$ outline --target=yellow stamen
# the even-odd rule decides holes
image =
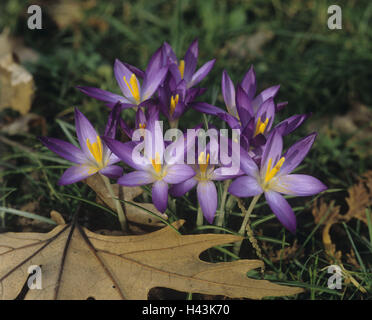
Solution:
[[[184,76],[185,62],[184,60],[180,60],[178,67],[179,70],[181,75],[181,79],[183,79]]]
[[[259,117],[257,122],[255,130],[254,137],[258,135],[259,134],[263,134],[268,124],[269,120],[269,118],[266,118],[265,122],[261,122],[261,117]]]
[[[151,159],[152,165],[156,173],[160,173],[162,168],[160,161],[160,156],[158,152],[156,152],[155,157],[155,159]]]
[[[145,129],[146,128],[146,124],[145,123],[143,124],[140,123],[139,126],[140,129]]]
[[[128,82],[125,76],[123,76],[123,79],[131,93],[136,102],[139,103],[140,101],[140,96],[137,79],[134,73],[132,73],[129,83]]]
[[[86,143],[89,150],[96,161],[98,166],[101,167],[103,167],[102,159],[103,157],[103,153],[102,144],[101,140],[99,136],[97,136],[96,140],[97,141],[92,144],[91,142],[90,144],[89,138],[87,138]]]
[[[210,158],[210,154],[208,153],[206,157],[204,152],[201,152],[198,158],[198,160],[199,168],[201,173],[205,174],[206,171],[208,167]]]
[[[272,158],[269,158],[268,166],[267,167],[265,177],[265,183],[266,183],[272,179],[280,170],[285,160],[285,157],[281,157],[281,158],[276,164],[273,168],[271,168],[272,164]]]
[[[174,112],[179,100],[179,94],[176,94],[174,98],[174,96],[171,96],[170,109],[170,115],[173,115]]]

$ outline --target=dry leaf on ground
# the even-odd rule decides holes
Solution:
[[[260,260],[240,260],[232,262],[212,263],[202,261],[198,258],[201,252],[211,247],[240,240],[239,236],[214,234],[192,235],[181,235],[169,226],[155,232],[138,236],[105,236],[94,233],[80,226],[76,221],[70,225],[60,225],[48,233],[0,233],[0,299],[15,299],[27,280],[29,266],[34,265],[42,266],[42,290],[28,290],[24,299],[85,299],[89,297],[97,299],[147,299],[149,290],[155,287],[166,287],[181,291],[232,297],[244,297],[258,299],[267,296],[280,296],[297,294],[303,291],[301,288],[282,286],[263,280],[250,279],[245,275],[248,271],[263,266]],[[173,224],[175,228],[179,228],[183,222],[179,221]]]
[[[34,91],[34,83],[32,75],[23,67],[14,61],[11,51],[11,46],[8,40],[8,36],[6,33],[0,35],[0,48],[1,46],[0,55],[0,110],[10,107],[22,114],[26,114],[30,110]]]
[[[151,226],[164,226],[163,222],[155,216],[147,212],[149,211],[159,216],[163,219],[168,219],[167,215],[158,211],[152,203],[138,203],[133,200],[144,192],[141,187],[124,187],[114,183],[112,186],[114,193],[118,198],[136,204],[132,205],[128,203],[122,203],[127,219],[131,222],[139,223],[139,224]],[[102,179],[99,175],[94,175],[85,180],[89,187],[95,191],[98,198],[114,211],[116,211],[116,207],[115,204],[106,188]],[[139,207],[146,209],[142,211]]]

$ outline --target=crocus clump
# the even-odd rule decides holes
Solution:
[[[182,58],[178,59],[170,44],[165,43],[152,55],[145,71],[117,59],[114,64],[114,72],[121,94],[86,86],[76,87],[82,92],[105,103],[111,110],[104,136],[99,136],[91,124],[79,110],[75,110],[76,130],[81,149],[61,140],[43,137],[40,141],[52,151],[74,163],[61,177],[60,184],[74,183],[98,172],[116,180],[118,184],[129,187],[151,185],[153,203],[161,213],[167,210],[169,196],[179,197],[187,195],[195,186],[199,210],[210,224],[214,223],[218,204],[225,201],[229,195],[241,198],[253,197],[251,210],[261,194],[265,196],[267,203],[284,227],[294,233],[296,229],[296,216],[283,195],[308,196],[324,191],[327,187],[316,178],[306,175],[292,173],[309,151],[316,137],[315,132],[295,143],[282,156],[283,138],[294,131],[308,118],[310,114],[296,114],[278,123],[278,114],[288,102],[275,103],[280,86],[276,84],[258,93],[255,69],[251,66],[239,83],[235,85],[225,69],[222,74],[221,90],[225,108],[209,104],[201,99],[206,89],[198,86],[214,67],[215,59],[210,60],[197,69],[198,59],[198,41],[194,40]],[[211,151],[211,143],[203,149],[195,148],[196,140],[177,129],[183,114],[191,110],[214,116],[225,122],[232,131],[240,133],[238,138],[213,138],[217,148]],[[168,139],[159,128],[159,122],[165,118],[168,127],[177,130],[177,138]],[[234,171],[223,170],[230,166],[222,160],[224,152],[231,153],[233,158],[238,157],[238,168]],[[122,109],[133,109],[136,114],[134,125],[120,115]],[[122,142],[115,137],[118,126],[132,141]],[[221,197],[216,185],[226,179]],[[117,162],[123,162],[126,173],[118,166]],[[167,147],[171,147],[171,161],[167,154]],[[228,150],[223,152],[221,140]],[[185,156],[191,151],[192,157]]]

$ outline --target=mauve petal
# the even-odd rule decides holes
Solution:
[[[80,165],[78,166],[74,166],[67,169],[63,174],[60,179],[58,183],[60,185],[65,185],[72,184],[79,181],[83,180],[97,172],[96,170],[89,170],[89,167],[88,167],[84,165]]]
[[[242,148],[240,148],[240,169],[246,174],[250,176],[255,177],[258,175],[258,171],[259,171],[258,167],[254,160],[250,157],[247,151],[246,151]]]
[[[73,145],[67,142],[55,138],[43,137],[39,137],[40,141],[48,148],[55,153],[64,158],[72,162],[81,164],[86,162],[88,160],[87,159],[85,155],[80,149]]]
[[[258,95],[256,97],[253,101],[252,104],[254,111],[256,112],[260,105],[265,101],[270,98],[274,98],[279,90],[280,89],[280,85],[275,85],[277,86],[273,86],[264,90]]]
[[[212,115],[216,115],[224,112],[223,110],[215,106],[211,105],[207,103],[201,102],[196,102],[192,104],[191,103],[191,107],[196,110],[200,112]]]
[[[105,136],[112,138],[115,138],[116,134],[117,126],[119,119],[120,121],[121,104],[119,103],[117,103],[113,108],[109,115],[105,130],[104,135]]]
[[[247,94],[249,99],[252,101],[256,92],[256,76],[253,65],[252,65],[249,70],[244,77],[241,83],[242,88],[244,89]]]
[[[117,183],[124,186],[128,186],[132,187],[133,186],[137,186],[146,185],[152,183],[156,180],[154,176],[154,175],[149,172],[145,171],[134,171],[124,175],[118,179]]]
[[[275,129],[279,131],[282,136],[288,135],[288,134],[292,132],[300,126],[310,115],[311,114],[301,114],[299,115],[294,115],[284,120],[275,126]]]
[[[163,54],[167,59],[168,60],[174,63],[178,62],[177,61],[177,57],[172,48],[167,42],[164,42],[162,48]]]
[[[221,168],[216,169],[213,171],[213,175],[211,180],[220,181],[226,180],[228,179],[232,179],[244,174],[245,173],[241,170],[236,174],[233,175],[223,174],[223,171],[224,169],[220,167]],[[225,169],[226,171],[226,168]]]
[[[296,229],[296,217],[292,209],[289,204],[283,196],[276,192],[272,191],[265,191],[265,197],[271,209],[279,220],[287,230],[288,229],[290,232],[295,233]]]
[[[269,135],[266,142],[261,160],[261,172],[266,172],[267,165],[270,158],[272,159],[271,167],[273,168],[281,156],[283,145],[283,140],[281,135],[275,130],[273,130]]]
[[[284,175],[288,174],[294,170],[302,161],[305,157],[313,144],[317,134],[312,132],[311,134],[300,140],[291,146],[284,155],[285,160],[278,174],[279,175]]]
[[[193,178],[191,178],[183,182],[172,186],[169,191],[170,195],[175,196],[173,197],[178,197],[182,196],[192,189],[198,182],[198,181]]]
[[[89,121],[78,109],[79,108],[75,108],[75,123],[76,133],[81,147],[86,156],[94,162],[94,158],[91,153],[87,145],[87,139],[89,139],[89,142],[92,144],[97,141],[97,138],[98,134]]]
[[[212,60],[207,62],[200,68],[198,70],[192,77],[192,80],[189,82],[187,87],[190,88],[195,85],[197,84],[204,79],[211,70],[213,68],[215,61],[215,59]]]
[[[168,185],[165,181],[161,180],[157,180],[153,185],[152,190],[152,200],[155,206],[160,212],[164,213],[167,207],[168,201]]]
[[[106,176],[110,178],[115,179],[120,178],[118,177],[122,176],[123,170],[124,169],[119,166],[115,165],[109,165],[111,166],[107,166],[99,171],[101,173]]]
[[[163,81],[168,71],[168,67],[163,67],[157,71],[149,74],[146,73],[143,84],[142,89],[141,100],[145,100],[149,99],[158,88],[159,86]]]
[[[235,129],[240,129],[241,127],[241,125],[238,119],[229,114],[229,113],[223,111],[217,114],[217,116],[222,120],[227,123],[230,127],[230,128]]]
[[[164,176],[163,180],[168,183],[171,184],[177,184],[183,182],[188,179],[189,179],[195,175],[195,174],[194,170],[190,166],[183,164],[176,164],[169,166],[166,170],[167,174]]]
[[[243,198],[255,196],[261,194],[263,191],[261,187],[257,181],[257,179],[249,176],[241,176],[243,177],[239,177],[232,182],[228,190],[229,192],[235,196]]]
[[[138,77],[142,79],[144,78],[145,72],[138,68],[134,66],[127,63],[123,62],[124,66],[128,69]]]
[[[192,79],[192,75],[193,75],[196,69],[197,64],[198,52],[198,41],[196,38],[191,44],[188,49],[185,55],[184,59],[185,65],[184,76],[183,78],[188,82]]]
[[[147,66],[146,71],[144,77],[147,74],[155,73],[156,72],[163,67],[163,61],[162,56],[163,52],[162,51],[162,47],[159,47],[151,57]]]
[[[253,116],[254,115],[253,110],[250,99],[249,99],[247,94],[246,93],[240,85],[238,85],[236,95],[236,105],[238,114],[241,121],[242,127],[245,127]]]
[[[108,137],[102,137],[102,139],[113,153],[125,163],[133,168],[137,170],[144,170],[147,165],[142,163],[138,163],[134,161],[133,162],[132,155],[133,149],[138,145],[133,141],[125,143],[120,142]]]
[[[233,83],[226,70],[223,71],[221,87],[222,87],[222,93],[228,112],[235,117],[237,117],[237,112],[235,100],[235,88]]]
[[[202,210],[204,216],[210,224],[212,224],[214,219],[217,208],[218,202],[217,195],[217,191],[215,185],[212,181],[202,181],[198,183],[197,188],[197,193],[198,201]]]
[[[133,72],[128,69],[120,60],[116,59],[115,62],[114,67],[114,71],[115,77],[121,90],[125,97],[130,98],[134,97],[133,96],[130,90],[125,82],[123,78],[125,76],[128,83],[130,83],[130,79]],[[140,89],[140,85],[137,79],[138,88]]]
[[[309,196],[317,194],[327,189],[327,187],[320,181],[316,178],[308,175],[300,174],[291,174],[287,175],[279,176],[272,185],[271,189],[277,192],[290,195],[303,196]]]
[[[177,64],[175,63],[173,63],[169,65],[168,69],[170,72],[176,84],[177,84],[182,80],[180,71]]]
[[[115,104],[118,102],[129,103],[130,101],[124,97],[98,88],[81,86],[77,86],[76,88],[85,94],[96,99],[109,103],[111,103]]]
[[[258,120],[259,116],[261,118],[261,122],[265,122],[267,118],[269,119],[268,123],[265,129],[265,132],[269,132],[271,128],[274,121],[275,115],[275,104],[273,98],[269,98],[261,104],[262,105],[258,108],[257,113],[255,118]]]
[[[134,129],[132,129],[125,123],[123,119],[120,118],[119,121],[120,126],[123,132],[130,138],[132,138],[133,130]]]
[[[288,101],[284,102],[281,102],[277,104],[276,105],[276,112],[277,112],[281,111],[284,107],[288,105]]]

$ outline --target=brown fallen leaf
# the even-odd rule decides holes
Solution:
[[[160,219],[155,216],[147,212],[149,211],[157,215],[163,219],[168,219],[167,215],[162,213],[158,211],[152,203],[138,203],[132,200],[144,192],[141,187],[124,187],[117,184],[113,184],[112,186],[114,193],[119,199],[123,199],[130,202],[136,205],[132,205],[127,203],[123,204],[126,216],[129,222],[133,222],[144,225],[153,226],[164,226],[164,223]],[[116,207],[114,202],[106,188],[102,179],[99,175],[93,175],[85,180],[89,187],[95,191],[99,199],[101,200],[109,207],[114,211],[116,211]],[[146,209],[147,210],[141,210],[139,207]]]
[[[39,115],[33,113],[29,113],[20,117],[9,123],[2,125],[0,123],[0,132],[4,133],[10,136],[17,135],[25,133],[29,133],[30,129],[37,127],[42,135],[46,135],[47,133],[46,122],[45,118]]]
[[[353,283],[361,292],[365,293],[366,291],[351,275],[344,267],[341,261],[342,255],[342,251],[336,251],[336,246],[332,241],[330,233],[332,226],[338,223],[347,222],[354,218],[360,220],[368,226],[367,214],[370,214],[372,220],[372,213],[365,210],[372,205],[372,171],[368,171],[360,177],[359,176],[358,182],[352,186],[348,188],[348,195],[345,199],[348,205],[348,209],[345,214],[341,214],[341,205],[335,205],[334,200],[329,204],[325,203],[322,199],[319,203],[315,201],[312,212],[316,224],[321,223],[324,225],[322,232],[322,239],[328,261],[332,264],[338,264],[341,268],[343,273],[347,280]]]
[[[0,48],[1,46],[0,55],[0,110],[10,107],[22,114],[26,114],[30,110],[34,91],[34,83],[32,75],[23,67],[14,61],[11,50],[11,46],[8,40],[8,35],[6,32],[0,35]]]
[[[48,233],[8,233],[0,234],[0,299],[15,299],[27,280],[29,266],[34,265],[42,266],[42,290],[28,290],[24,299],[86,299],[90,297],[96,299],[147,299],[149,290],[155,287],[165,287],[180,291],[226,296],[234,298],[239,297],[258,299],[268,296],[280,296],[297,294],[303,292],[301,288],[277,285],[266,280],[257,280],[246,277],[246,273],[250,270],[261,267],[263,263],[258,260],[240,260],[232,262],[210,263],[200,260],[199,256],[202,251],[214,246],[241,240],[239,236],[215,234],[191,235],[181,235],[173,228],[179,228],[184,222],[179,221],[158,231],[141,236],[106,236],[93,233],[79,225],[74,218],[72,225],[60,225]]]

